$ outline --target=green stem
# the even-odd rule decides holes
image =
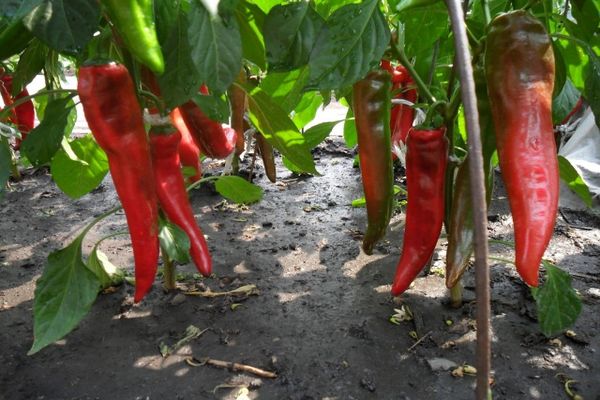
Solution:
[[[488,26],[490,24],[491,20],[491,14],[488,0],[481,0],[482,7],[484,14],[485,27],[486,26]]]
[[[221,177],[219,176],[207,176],[209,177],[204,177],[197,181],[191,184],[187,187],[187,190],[188,192],[197,187],[201,185],[202,183],[207,182],[213,180],[217,180]]]
[[[76,95],[79,93],[73,89],[55,89],[53,90],[46,90],[35,93],[35,94],[23,97],[16,100],[10,105],[6,107],[0,111],[0,120],[6,119],[10,110],[17,107],[22,104],[35,98],[41,96],[61,93],[66,94]]]
[[[462,306],[463,298],[463,290],[462,279],[461,279],[451,288],[450,289],[450,306],[453,308],[459,308]]]
[[[86,226],[79,236],[82,237],[86,235],[93,227],[95,225],[103,219],[113,214],[122,209],[122,206],[118,206],[111,209],[110,209],[97,217]]]
[[[399,46],[397,42],[391,41],[392,49],[395,54],[402,65],[406,68],[413,79],[417,85],[419,90],[419,94],[423,97],[430,103],[435,103],[437,100],[430,91],[426,84],[419,75],[408,59],[403,49]]]
[[[144,90],[140,90],[139,93],[143,96],[150,99],[150,100],[156,107],[159,111],[160,116],[164,117],[168,115],[166,111],[166,107],[163,100],[161,99],[153,93],[149,91]]]
[[[514,261],[507,259],[499,257],[495,257],[491,256],[490,255],[489,260],[501,262],[506,264],[510,264],[514,265],[515,264]]]
[[[447,102],[443,100],[438,100],[433,103],[429,108],[426,114],[426,116],[424,121],[422,125],[428,127],[432,126],[432,120],[435,115],[436,109],[440,107],[441,106],[447,106]]]
[[[164,266],[163,273],[163,284],[165,288],[170,291],[176,289],[176,280],[175,265],[168,255],[162,248],[161,251]]]

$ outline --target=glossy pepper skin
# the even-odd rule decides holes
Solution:
[[[364,79],[355,83],[353,89],[353,108],[358,139],[358,149],[363,186],[366,202],[368,224],[362,245],[364,252],[368,255],[372,254],[374,244],[385,235],[391,216],[393,208],[393,171],[390,132],[389,128],[391,96],[390,90],[391,86],[390,74],[381,70],[371,71]]]
[[[132,243],[135,267],[135,277],[136,283],[134,301],[139,302],[151,288],[156,274],[159,252],[158,227],[158,200],[155,188],[154,177],[149,145],[144,127],[141,109],[137,99],[133,82],[127,69],[122,65],[114,63],[95,65],[86,65],[80,68],[77,88],[86,119],[94,137],[99,145],[107,154],[112,178],[126,216]]]
[[[401,65],[394,66],[387,60],[381,60],[381,68],[388,71],[392,76],[392,91],[399,92],[395,94],[394,99],[403,99],[415,103],[417,100],[417,91],[413,80],[406,68]],[[415,110],[407,105],[399,104],[401,105],[393,105],[391,109],[390,125],[392,140],[392,146],[399,146],[400,143],[405,144],[408,133],[413,123]]]
[[[157,74],[161,75],[164,71],[165,66],[162,51],[157,38],[154,21],[154,12],[153,0],[100,0],[105,7],[109,17],[123,41],[125,45],[136,59],[148,67]]]
[[[447,162],[448,143],[445,137],[445,128],[426,130],[413,128],[409,133],[407,140],[406,167],[406,173],[408,197],[403,244],[401,256],[397,266],[391,292],[395,296],[399,295],[406,290],[431,258],[442,228],[444,216],[444,187]]]
[[[180,170],[179,147],[181,136],[180,132],[172,126],[165,127],[153,127],[150,131],[150,141],[155,182],[159,203],[167,218],[181,228],[188,236],[190,240],[190,254],[197,268],[202,275],[209,276],[212,270],[212,261],[206,241],[202,232],[197,224],[189,202],[183,177]]]
[[[514,225],[515,247],[515,262],[518,273],[529,286],[537,286],[539,266],[545,250],[552,236],[558,207],[559,180],[557,153],[553,131],[551,107],[555,72],[552,43],[543,25],[524,11],[515,11],[497,17],[491,22],[487,37],[485,60],[486,78],[495,130],[500,168],[507,192]]]
[[[28,133],[34,128],[35,116],[33,101],[29,100],[19,105],[15,109],[14,118],[17,118],[13,122],[18,128],[21,134],[21,139],[17,139],[14,146],[15,150],[18,150],[22,141],[26,138]],[[12,91],[12,76],[9,74],[3,74],[0,78],[4,87],[0,89],[5,104],[10,104],[14,101],[21,99],[21,98],[29,96],[27,89],[23,89],[18,95],[13,98],[10,94]]]
[[[22,52],[27,46],[33,38],[32,33],[26,28],[21,19],[20,19],[9,22],[5,27],[0,30],[0,61],[5,60]]]
[[[225,158],[231,154],[235,149],[237,139],[237,135],[235,130],[209,118],[195,102],[189,101],[179,107],[182,116],[189,130],[200,149],[203,154],[210,158],[221,159]]]
[[[172,123],[181,135],[181,142],[179,146],[179,157],[183,166],[190,167],[195,170],[195,174],[189,178],[190,183],[196,182],[202,178],[202,174],[200,154],[201,152],[193,138],[184,120],[179,108],[175,108],[170,114],[170,118]]]
[[[473,211],[470,186],[469,158],[468,154],[464,161],[458,168],[454,182],[452,201],[452,208],[448,222],[448,245],[446,255],[446,284],[448,288],[454,287],[459,281],[467,266],[473,251],[474,237]],[[482,66],[478,66],[474,70],[482,147],[482,153],[486,191],[486,199],[489,206],[493,184],[492,156],[495,150],[495,138],[489,102],[486,90],[484,70]]]

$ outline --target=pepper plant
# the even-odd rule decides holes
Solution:
[[[516,268],[528,285],[538,286],[538,269],[555,224],[559,176],[591,205],[589,190],[566,159],[557,160],[552,127],[565,119],[577,104],[585,101],[600,122],[600,6],[596,0],[464,0],[461,11],[456,0],[314,0],[310,1],[256,0],[211,1],[191,0],[13,0],[0,3],[0,85],[4,106],[0,114],[0,190],[24,165],[49,166],[57,186],[73,199],[84,196],[100,184],[109,170],[125,211],[134,250],[136,301],[140,301],[153,284],[160,247],[166,267],[167,287],[173,287],[173,261],[187,262],[189,253],[203,275],[211,274],[211,258],[184,191],[180,163],[192,187],[213,180],[221,195],[245,203],[261,200],[262,190],[237,176],[202,177],[200,157],[227,158],[234,175],[247,141],[255,137],[270,180],[276,180],[273,148],[279,152],[284,166],[296,173],[318,175],[311,150],[324,140],[338,122],[328,122],[304,129],[319,109],[333,97],[349,106],[343,134],[348,147],[358,147],[368,218],[363,248],[367,255],[386,233],[396,193],[408,191],[405,238],[391,294],[402,294],[427,263],[443,228],[448,238],[446,281],[454,304],[461,304],[460,281],[475,247],[478,264],[485,258],[485,204],[490,202],[497,162],[506,185],[515,227]],[[88,311],[100,288],[111,283],[96,246],[85,261],[80,246],[89,227],[67,247],[52,253],[37,286],[34,306],[35,336],[31,354],[66,335]],[[545,281],[535,292],[542,331],[549,336],[573,323],[581,307],[564,271],[547,265]],[[81,102],[93,136],[72,137],[76,99]],[[408,183],[404,191],[394,187],[393,162],[405,162]],[[78,90],[61,88],[66,65],[78,72]],[[45,89],[29,94],[26,87],[39,73],[45,77]],[[34,127],[30,120],[34,103],[40,123]]]

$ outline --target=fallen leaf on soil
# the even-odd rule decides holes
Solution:
[[[175,352],[184,345],[193,340],[199,337],[208,330],[211,328],[207,328],[201,331],[197,326],[191,325],[186,328],[186,329],[182,338],[170,347],[163,342],[162,341],[159,345],[160,352],[163,358],[167,357]]]

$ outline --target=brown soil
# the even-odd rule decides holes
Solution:
[[[246,284],[255,284],[261,292],[254,296],[208,298],[184,296],[179,292],[163,293],[158,279],[152,292],[138,305],[132,303],[133,287],[124,284],[113,293],[100,295],[88,316],[66,338],[32,356],[25,355],[32,344],[32,304],[35,285],[49,253],[67,244],[90,219],[118,203],[109,177],[100,188],[78,200],[70,200],[56,188],[46,170],[28,170],[0,204],[0,399],[17,399],[458,399],[473,398],[474,377],[454,378],[449,370],[432,370],[429,362],[439,357],[460,364],[475,365],[474,284],[472,268],[465,275],[465,304],[459,309],[449,308],[444,280],[438,272],[443,265],[446,243],[442,237],[433,260],[433,273],[419,279],[401,299],[392,299],[389,292],[402,238],[404,215],[398,210],[385,241],[369,257],[360,251],[360,232],[365,228],[365,210],[352,208],[349,202],[362,194],[358,169],[352,168],[353,156],[336,136],[319,147],[314,154],[321,177],[297,177],[280,167],[278,184],[269,184],[259,166],[256,182],[265,189],[264,201],[246,208],[228,204],[207,185],[192,193],[191,201],[208,240],[215,263],[213,279],[194,278],[192,265],[181,266],[181,288],[209,288],[213,291],[231,290]],[[591,214],[563,210],[546,256],[574,275],[574,284],[583,298],[583,312],[573,329],[582,340],[575,341],[561,334],[551,341],[539,333],[534,302],[512,266],[491,262],[492,296],[494,399],[566,399],[563,377],[577,381],[571,387],[587,399],[600,399],[600,221]],[[500,187],[489,214],[491,239],[511,239],[511,220]],[[211,366],[189,366],[184,360],[190,356],[242,363],[278,373],[275,380]],[[132,265],[130,246],[126,236],[104,242],[101,247],[113,263],[131,271]],[[209,330],[165,359],[159,354],[159,343],[174,344],[190,325]],[[90,233],[84,251],[103,235],[126,228],[123,214],[111,217]],[[407,304],[415,315],[414,321],[393,325],[388,319],[401,304]],[[494,256],[511,258],[510,250],[492,245]],[[411,332],[425,338],[416,345]]]

